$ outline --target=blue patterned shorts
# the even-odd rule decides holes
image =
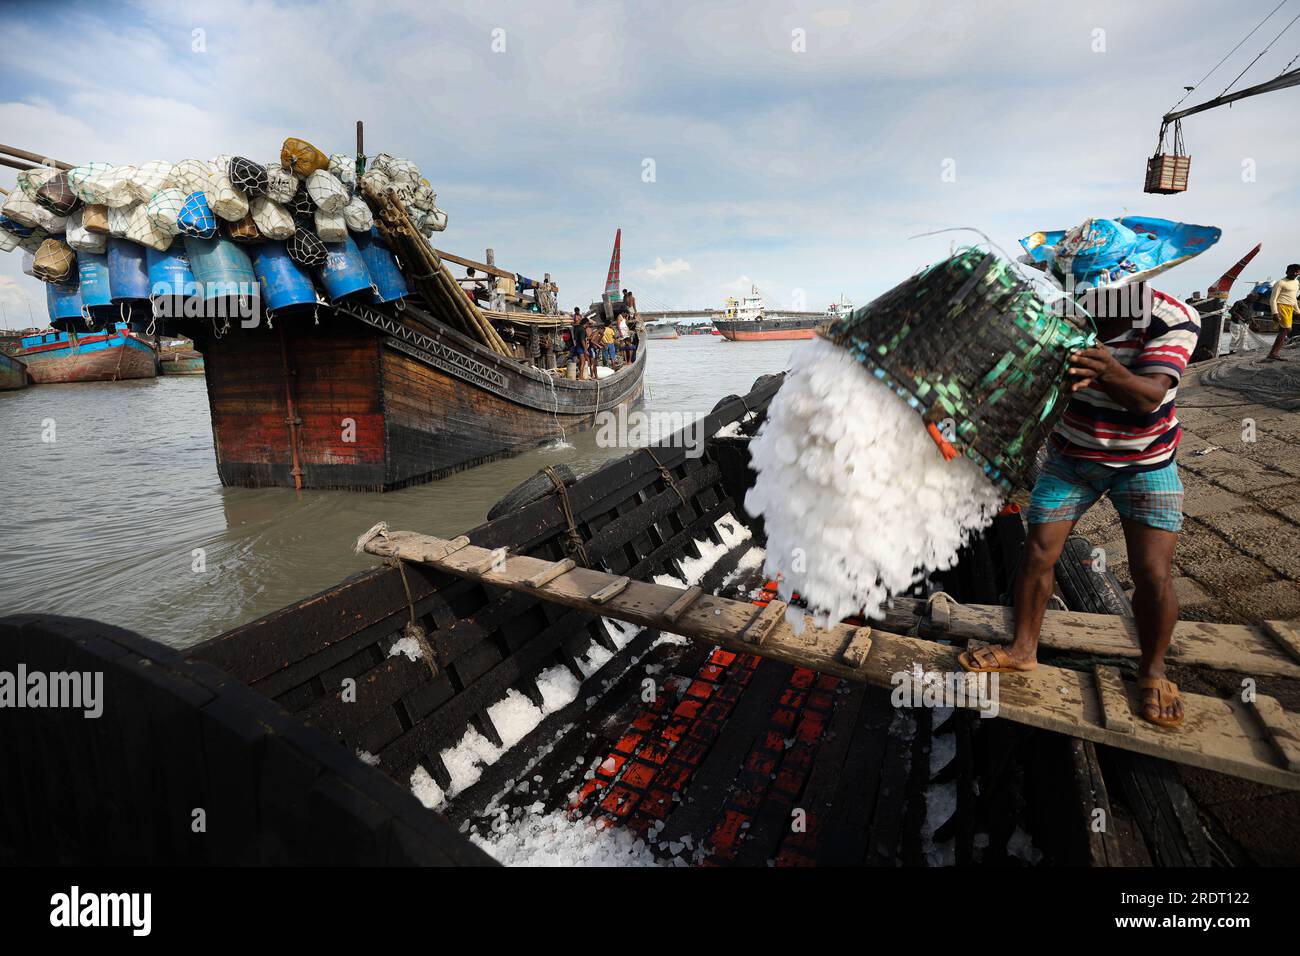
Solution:
[[[1121,517],[1158,529],[1176,532],[1181,530],[1184,491],[1175,460],[1156,470],[1140,472],[1125,472],[1095,462],[1064,455],[1052,446],[1040,477],[1033,488],[1027,519],[1031,525],[1078,520],[1103,494],[1108,494]]]

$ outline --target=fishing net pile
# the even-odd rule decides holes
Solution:
[[[138,165],[112,165],[96,161],[68,169],[40,166],[19,173],[16,187],[0,203],[0,251],[23,251],[25,272],[50,284],[76,285],[78,256],[102,256],[112,239],[121,240],[158,252],[176,249],[185,237],[241,243],[281,243],[290,258],[302,268],[320,267],[327,259],[329,243],[347,243],[350,233],[369,235],[375,223],[362,187],[401,198],[415,227],[426,236],[446,228],[448,216],[437,207],[435,191],[414,162],[382,152],[365,165],[351,154],[327,154],[302,139],[286,138],[279,156],[264,164],[243,156],[219,155],[209,160],[185,159],[175,163],[154,160]]]
[[[849,317],[833,323],[797,359],[750,448],[757,479],[744,504],[750,513],[763,516],[768,537],[766,564],[786,601],[798,595],[821,627],[860,612],[878,613],[890,596],[910,588],[926,573],[952,567],[963,544],[992,521],[1007,490],[1025,485],[1035,452],[1064,410],[1063,380],[1069,354],[1096,339],[1079,321],[1055,310],[1004,261],[970,248],[920,273]],[[788,614],[794,627],[802,628],[804,612],[794,605]]]

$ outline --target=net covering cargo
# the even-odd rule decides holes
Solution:
[[[1036,452],[1066,406],[1065,370],[1070,353],[1095,343],[1095,336],[1082,320],[1047,302],[1004,261],[991,253],[968,248],[918,274],[829,328],[826,334],[921,415],[941,448],[945,443],[977,464],[989,479],[1004,489],[1025,487]]]

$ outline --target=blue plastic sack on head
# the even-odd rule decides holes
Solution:
[[[1150,278],[1201,253],[1216,243],[1221,235],[1221,229],[1148,217],[1125,217],[1117,219],[1090,219],[1070,230],[1040,231],[1020,240],[1030,262],[1046,264],[1062,283],[1071,282],[1075,289],[1126,284]]]

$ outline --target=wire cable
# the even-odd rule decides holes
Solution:
[[[1300,20],[1300,14],[1297,14],[1261,52],[1247,66],[1218,96],[1224,96],[1253,66],[1257,62],[1267,53],[1273,44],[1295,24],[1297,20]]]
[[[1174,111],[1207,79],[1222,66],[1225,61],[1229,58],[1275,14],[1285,5],[1286,0],[1281,0],[1275,8],[1262,20],[1207,73],[1192,87],[1185,92],[1182,98],[1166,111],[1166,115]]]

